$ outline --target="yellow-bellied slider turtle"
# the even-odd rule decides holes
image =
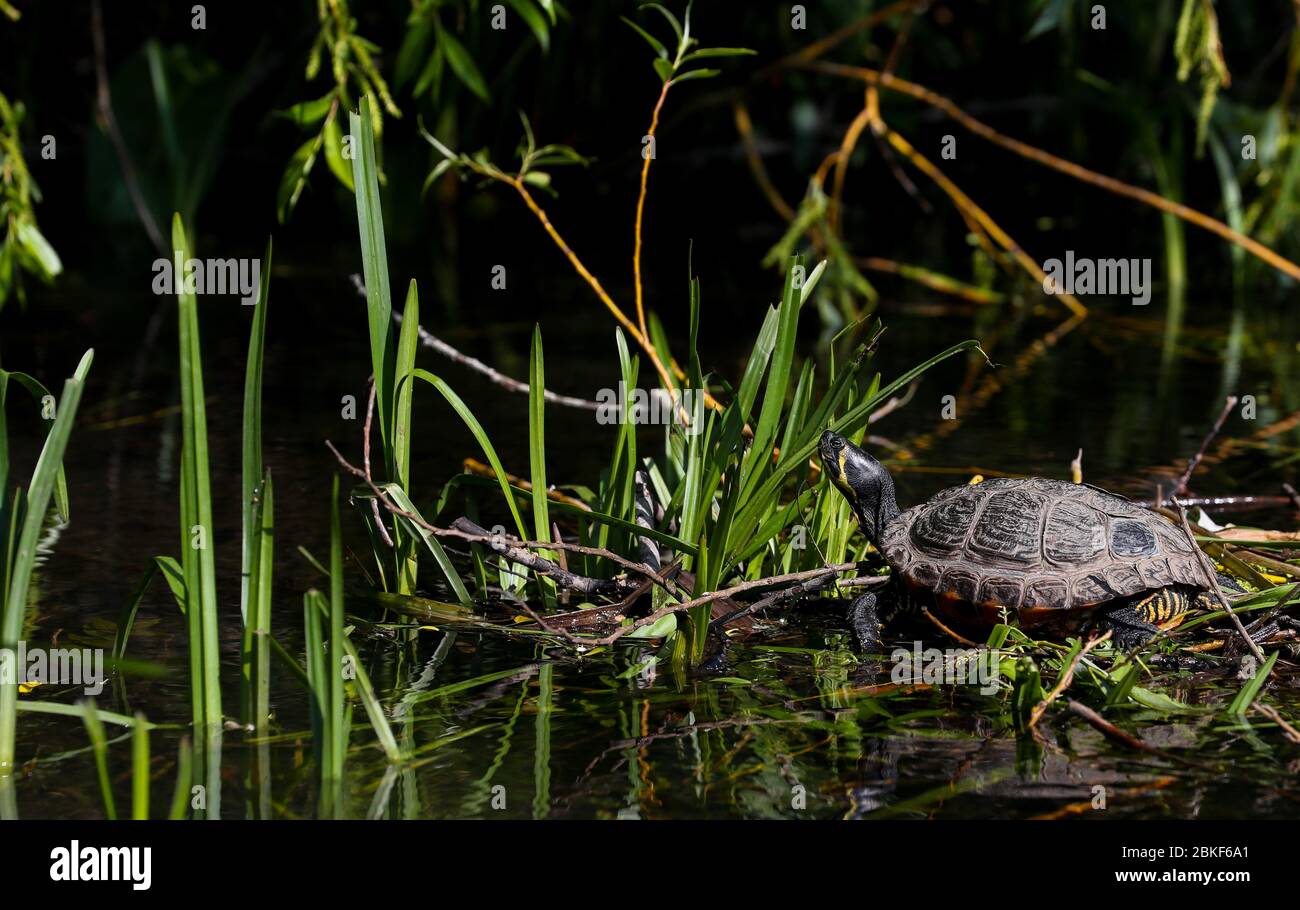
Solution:
[[[818,445],[825,472],[850,503],[863,532],[889,562],[897,583],[882,595],[866,594],[853,603],[853,626],[863,646],[879,642],[881,624],[906,605],[921,603],[960,623],[987,626],[1007,614],[1022,626],[1053,635],[1076,634],[1091,624],[1113,631],[1116,644],[1127,649],[1147,642],[1163,624],[1175,624],[1189,608],[1209,606],[1203,569],[1184,533],[1162,517],[1100,488],[1043,478],[999,479],[947,489],[921,504],[900,513],[890,473],[876,459],[835,432],[826,431]]]

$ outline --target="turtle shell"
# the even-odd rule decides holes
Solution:
[[[932,592],[940,605],[969,605],[986,620],[1006,609],[1025,621],[1054,611],[1082,609],[1173,584],[1204,586],[1201,565],[1182,531],[1161,516],[1098,488],[1050,479],[996,479],[944,490],[923,504],[904,511],[884,529],[879,548],[901,579],[913,589]]]

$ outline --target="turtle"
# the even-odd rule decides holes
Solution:
[[[1201,559],[1185,533],[1160,515],[1095,486],[1045,478],[1001,478],[945,489],[919,505],[900,512],[891,475],[879,461],[838,433],[827,430],[819,440],[819,453],[826,475],[848,501],[863,533],[893,570],[891,582],[880,594],[866,593],[855,599],[850,610],[853,629],[863,648],[879,647],[883,625],[904,609],[925,607],[959,625],[980,628],[1010,618],[1051,638],[1111,629],[1116,646],[1128,650],[1146,644],[1156,633],[1179,623],[1188,611],[1213,605]]]

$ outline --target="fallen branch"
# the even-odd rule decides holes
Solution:
[[[364,471],[348,462],[327,439],[325,443],[343,469],[365,482],[373,494],[385,508],[440,537],[453,537],[480,543],[507,542],[513,546],[530,550],[563,550],[605,558],[625,568],[652,579],[671,594],[676,595],[664,573],[654,571],[651,567],[628,560],[609,550],[557,541],[528,541],[501,535],[471,532],[460,527],[442,528],[393,504],[383,490],[366,477]],[[746,581],[728,588],[664,607],[602,638],[586,638],[561,629],[552,628],[540,617],[535,617],[543,630],[564,638],[574,644],[590,647],[609,645],[639,629],[653,624],[668,615],[689,610],[718,600],[756,589],[800,582],[816,577],[866,569],[869,564],[854,562],[827,566],[822,568]]]
[[[358,468],[347,461],[330,441],[326,439],[325,443],[343,469],[364,482],[382,506],[391,513],[405,518],[420,527],[440,537],[453,537],[471,542],[486,543],[502,539],[503,535],[477,534],[453,528],[442,528],[432,524],[419,515],[407,511],[392,503],[387,494]],[[624,568],[651,579],[672,594],[675,586],[660,573],[647,566],[628,560],[613,552],[603,548],[586,546],[558,541],[528,541],[504,535],[513,545],[533,550],[563,550],[607,559]]]
[[[1074,700],[1069,700],[1068,705],[1069,709],[1083,718],[1106,737],[1137,750],[1143,751],[1163,757],[1169,757],[1164,751],[1150,745],[1140,738],[1120,729],[1105,719],[1094,710]]]
[[[421,326],[417,326],[419,340],[423,346],[433,350],[450,360],[479,373],[495,384],[509,391],[528,395],[530,385],[503,374],[479,360],[456,349]],[[600,409],[600,403],[544,390],[543,395],[545,400],[553,404],[594,411]],[[367,292],[360,276],[354,273],[350,278],[358,294],[363,297]],[[392,315],[395,323],[401,324],[403,315],[395,310]]]
[[[1242,248],[1274,268],[1300,280],[1300,265],[1287,259],[1250,237],[1207,215],[1155,193],[1096,172],[1004,135],[966,113],[950,100],[918,84],[873,69],[830,63],[808,63],[803,66],[830,74],[855,78],[906,95],[940,110],[971,132],[1018,155],[1115,194],[1136,200],[1211,232]]]
[[[715,619],[710,624],[710,631],[714,632],[729,623],[741,618],[799,598],[819,590],[829,587],[833,584],[857,587],[862,587],[885,584],[888,580],[888,576],[871,576],[837,581],[834,572],[827,571],[822,575],[815,576],[783,590],[770,595],[742,608],[733,611]]]
[[[553,580],[562,587],[589,596],[623,597],[636,588],[636,584],[626,580],[600,579],[578,575],[527,549],[510,543],[504,535],[495,535],[463,516],[454,522],[453,528],[465,531],[471,535],[482,538],[485,545],[510,562],[522,565]]]

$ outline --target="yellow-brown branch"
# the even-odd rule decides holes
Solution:
[[[825,63],[811,65],[821,71],[859,79],[919,100],[943,112],[971,132],[1022,157],[1118,195],[1136,200],[1211,232],[1246,250],[1272,267],[1300,280],[1300,266],[1250,237],[1234,230],[1226,224],[1187,206],[1167,199],[1156,193],[1096,172],[1002,134],[966,113],[950,100],[918,84],[867,68]]]

